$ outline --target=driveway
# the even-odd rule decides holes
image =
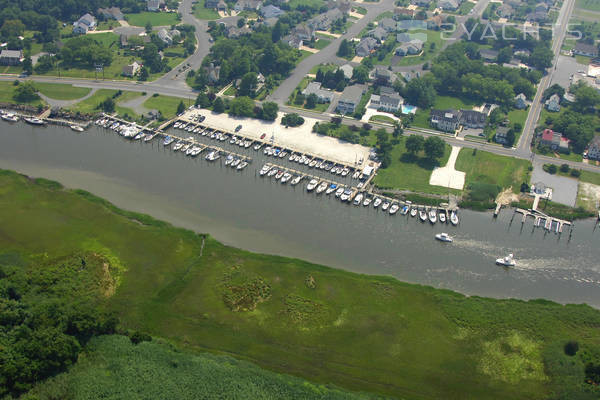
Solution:
[[[531,177],[531,184],[536,184],[540,182],[553,189],[552,197],[552,201],[574,207],[576,202],[578,187],[578,181],[575,179],[549,174],[543,170],[543,163],[537,161],[533,163],[533,169]]]

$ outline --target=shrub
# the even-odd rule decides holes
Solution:
[[[564,349],[565,354],[569,356],[572,356],[576,355],[576,354],[579,349],[579,345],[577,341],[570,341],[565,344]]]
[[[560,171],[563,173],[565,173],[569,172],[570,168],[568,164],[562,164],[560,167]]]
[[[281,124],[287,127],[296,127],[302,125],[304,122],[304,118],[303,118],[296,113],[292,113],[290,114],[285,114],[281,121]]]
[[[581,171],[576,169],[572,169],[570,172],[570,174],[571,176],[576,178],[580,177],[581,173]]]

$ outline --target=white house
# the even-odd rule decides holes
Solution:
[[[95,17],[87,13],[81,17],[73,23],[73,32],[77,34],[86,34],[87,32],[96,28],[97,24]]]
[[[135,61],[131,64],[127,65],[123,67],[122,71],[122,75],[129,77],[133,77],[140,71],[141,67],[143,66]]]
[[[555,112],[559,112],[560,110],[560,96],[557,94],[553,94],[546,102],[546,107],[548,111]]]

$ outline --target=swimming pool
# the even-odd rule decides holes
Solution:
[[[403,114],[415,114],[417,107],[412,105],[402,105],[402,109],[401,110]]]

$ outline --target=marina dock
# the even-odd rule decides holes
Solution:
[[[522,215],[521,219],[521,223],[524,224],[529,216],[534,220],[534,227],[541,227],[545,230],[560,234],[563,230],[565,226],[572,227],[572,222],[549,216],[539,211],[540,210],[528,209],[516,208],[514,212]]]

